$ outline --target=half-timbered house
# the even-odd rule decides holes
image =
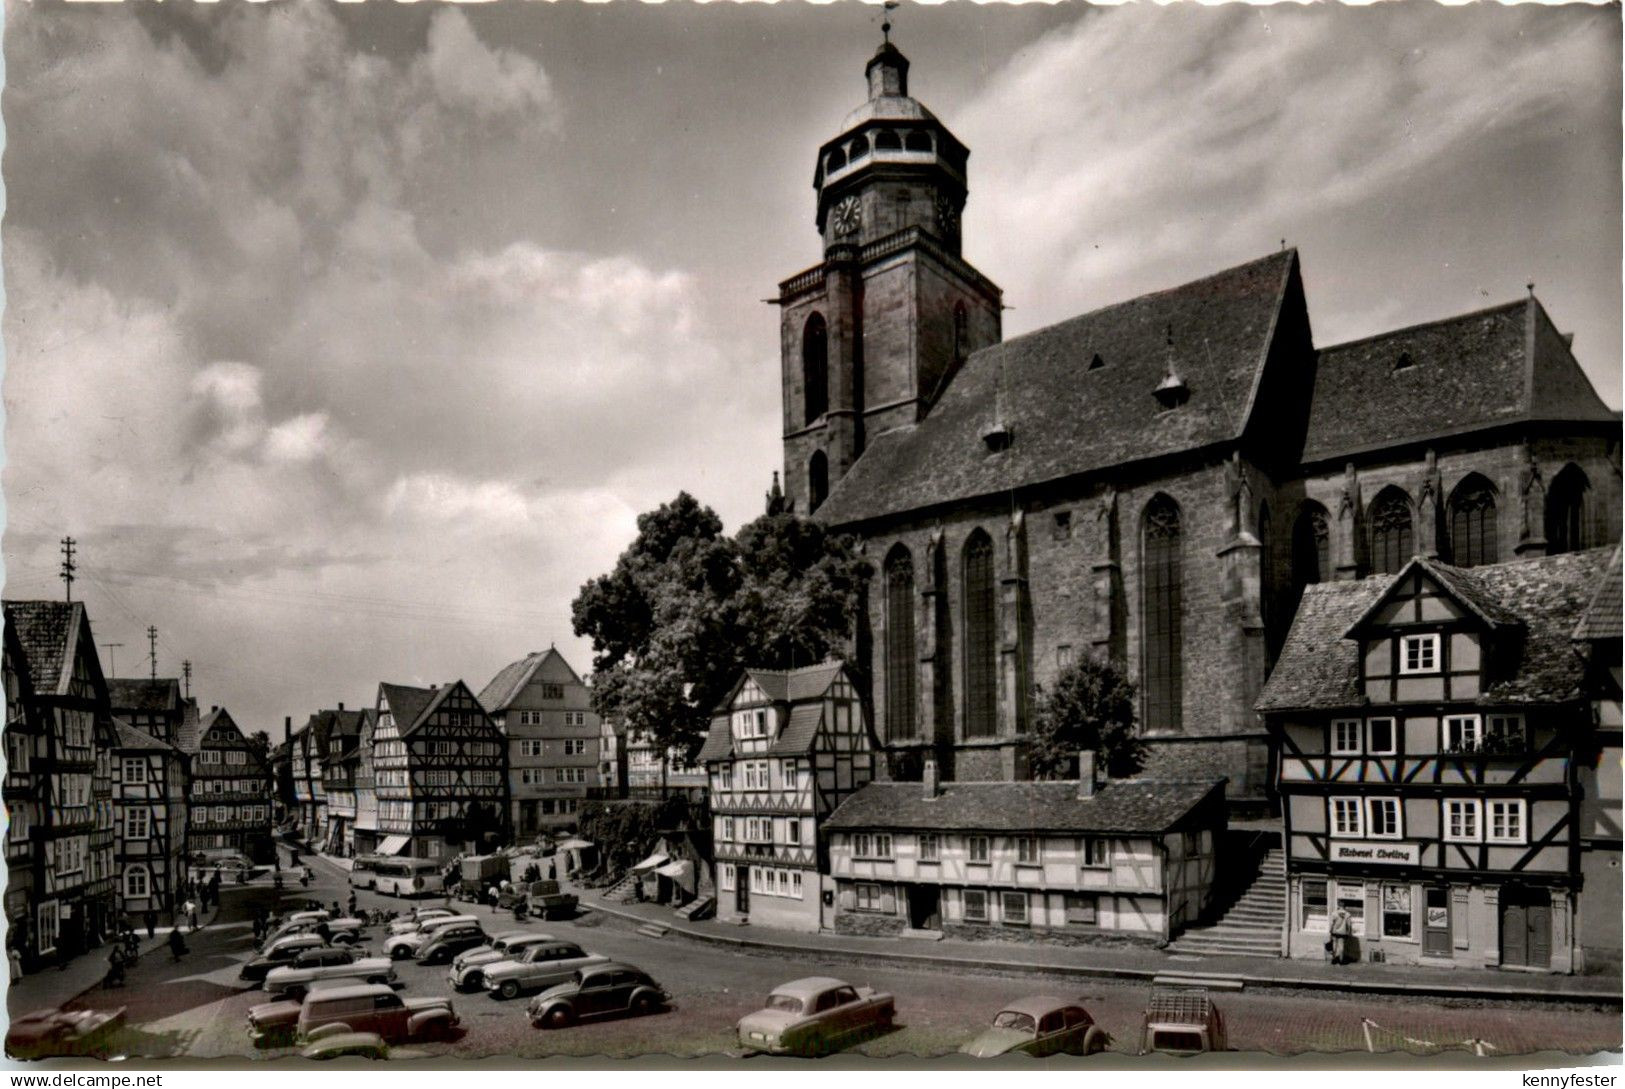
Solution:
[[[378,716],[376,706],[364,710],[358,737],[354,778],[354,789],[356,804],[356,814],[351,845],[353,852],[358,855],[375,852],[379,842],[378,823],[378,806],[373,758],[373,745]]]
[[[273,862],[272,817],[273,780],[266,758],[250,743],[225,708],[213,707],[199,724],[198,748],[193,756],[188,813],[188,848],[190,855],[240,854],[257,863]]]
[[[1585,890],[1585,909],[1579,918],[1578,939],[1586,971],[1620,971],[1622,955],[1621,894],[1622,797],[1625,793],[1625,776],[1622,772],[1622,704],[1621,695],[1622,637],[1625,633],[1625,614],[1620,551],[1616,549],[1606,578],[1587,608],[1574,635],[1576,649],[1586,664],[1585,692],[1591,703],[1592,745],[1577,756],[1577,782],[1580,792],[1581,874]]]
[[[852,796],[827,820],[829,872],[834,882],[833,929],[846,933],[893,934],[908,930],[933,931],[965,938],[1001,937],[1018,931],[1053,938],[1085,940],[1103,935],[1165,941],[1205,913],[1213,894],[1216,844],[1226,824],[1223,780],[1189,782],[1120,780],[1097,785],[1093,754],[1083,754],[1080,778],[1072,781],[939,783],[935,762],[928,759],[921,782],[874,782]]]
[[[325,803],[325,822],[320,849],[333,855],[346,856],[354,853],[357,807],[356,778],[359,767],[360,741],[365,715],[362,711],[346,710],[341,703],[336,711],[321,712],[329,718],[326,758],[322,766]]]
[[[142,731],[115,716],[113,723],[117,743],[113,756],[113,769],[116,842],[115,856],[121,909],[136,919],[148,910],[170,913],[186,869],[189,758],[178,747]]]
[[[177,678],[108,678],[110,708],[113,715],[146,735],[174,745],[184,744],[189,707],[195,713],[195,702],[183,695],[181,683]]]
[[[534,652],[504,667],[479,694],[478,701],[507,740],[508,782],[512,826],[521,837],[575,827],[581,802],[599,788],[600,717],[592,710],[590,690],[558,651],[552,648],[545,652]]]
[[[834,661],[791,671],[746,670],[716,714],[696,762],[708,769],[718,889],[717,918],[814,932],[821,927],[820,824],[844,799],[874,778],[876,746],[846,664]]]
[[[506,740],[465,683],[461,681],[430,688],[380,684],[372,748],[373,774],[378,809],[379,853],[425,858],[448,858],[462,852],[477,852],[502,839],[508,823]]]
[[[1595,747],[1595,729],[1584,687],[1587,666],[1572,644],[1577,625],[1607,573],[1608,551],[1589,551],[1466,569],[1416,557],[1391,579],[1323,584],[1309,588],[1260,704],[1278,744],[1288,891],[1284,946],[1290,956],[1322,958],[1330,920],[1340,909],[1350,915],[1356,956],[1375,961],[1570,971],[1580,962],[1576,933],[1592,899],[1613,906],[1612,925],[1617,928],[1619,871],[1614,870],[1612,895],[1590,888],[1583,872],[1577,761]]]
[[[326,804],[325,763],[327,755],[328,734],[331,724],[331,712],[319,711],[312,714],[304,726],[291,736],[289,752],[298,821],[299,834],[308,844],[319,845],[326,827]]]
[[[49,601],[5,601],[5,625],[13,629],[15,681],[7,684],[8,702],[15,692],[23,707],[7,707],[7,730],[23,722],[27,739],[15,747],[28,749],[26,783],[11,786],[13,798],[25,794],[37,803],[25,819],[33,850],[16,852],[32,864],[29,897],[7,900],[9,926],[27,967],[84,951],[108,933],[114,918],[114,849],[111,762],[113,741],[107,689],[84,604]]]

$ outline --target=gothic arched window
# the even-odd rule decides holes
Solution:
[[[886,650],[886,726],[888,740],[905,740],[916,736],[916,669],[918,658],[915,631],[915,604],[913,563],[909,552],[899,544],[892,552],[886,563]]]
[[[993,543],[985,532],[977,530],[968,541],[964,549],[965,708],[964,737],[971,738],[996,736],[997,731],[997,624],[993,563]]]
[[[1293,527],[1292,554],[1292,577],[1294,586],[1298,588],[1321,582],[1330,576],[1329,538],[1329,520],[1325,509],[1316,503],[1304,503]]]
[[[1467,567],[1497,563],[1498,557],[1497,522],[1494,489],[1487,479],[1475,473],[1467,476],[1451,494],[1449,506],[1450,562],[1456,566]]]
[[[1555,476],[1547,493],[1545,517],[1545,531],[1548,555],[1582,550],[1590,544],[1586,515],[1589,481],[1584,473],[1577,465],[1569,464]]]
[[[815,312],[808,319],[804,327],[802,340],[804,400],[805,406],[804,424],[811,425],[828,411],[827,327],[822,315]]]
[[[1388,487],[1378,495],[1369,508],[1371,567],[1375,574],[1396,574],[1414,554],[1414,533],[1411,503],[1405,492],[1397,487]]]
[[[816,451],[809,461],[808,475],[809,513],[816,511],[823,503],[828,496],[829,486],[828,465],[826,455],[821,451]]]
[[[1146,508],[1142,524],[1143,673],[1145,714],[1143,725],[1147,731],[1178,731],[1182,725],[1182,600],[1181,517],[1178,505],[1166,495],[1157,495]]]
[[[955,303],[953,312],[954,332],[953,358],[955,362],[962,362],[968,354],[968,312],[963,300]]]

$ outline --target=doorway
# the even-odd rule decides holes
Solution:
[[[939,886],[910,885],[907,892],[910,928],[921,930],[934,930],[940,926],[940,902],[941,890]]]
[[[1546,968],[1550,966],[1551,940],[1551,900],[1549,890],[1515,886],[1504,886],[1500,892],[1501,965],[1511,967]]]
[[[1423,954],[1430,957],[1447,958],[1453,957],[1451,918],[1450,889],[1444,886],[1433,886],[1425,889],[1424,947]]]
[[[748,915],[750,908],[750,867],[740,865],[736,869],[736,912],[741,915]]]

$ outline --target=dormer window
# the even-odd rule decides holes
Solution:
[[[1088,366],[1088,370],[1094,370],[1101,369],[1106,365],[1100,353],[1095,353],[1092,358]]]
[[[1183,379],[1171,367],[1153,393],[1164,410],[1171,410],[1178,407],[1188,399],[1189,391]]]
[[[1436,634],[1401,636],[1400,664],[1401,674],[1418,674],[1435,673],[1439,671],[1439,652],[1440,636]]]
[[[1009,448],[1013,442],[1013,433],[1007,425],[996,421],[988,430],[983,433],[982,439],[989,452],[1000,452]]]
[[[1402,351],[1394,362],[1394,370],[1397,371],[1408,369],[1415,365],[1414,359],[1408,351]]]

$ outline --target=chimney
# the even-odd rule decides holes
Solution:
[[[1078,798],[1088,798],[1094,796],[1096,789],[1096,758],[1093,751],[1084,750],[1079,752],[1079,779]]]
[[[925,798],[934,798],[940,795],[940,786],[937,762],[934,756],[926,756],[923,763],[922,776],[923,793]]]
[[[218,712],[219,708],[218,705],[211,705],[211,713]]]
[[[345,711],[345,705],[341,700],[337,705],[337,710],[341,712]]]
[[[291,740],[291,716],[285,716],[284,725],[284,742],[286,743]]]

